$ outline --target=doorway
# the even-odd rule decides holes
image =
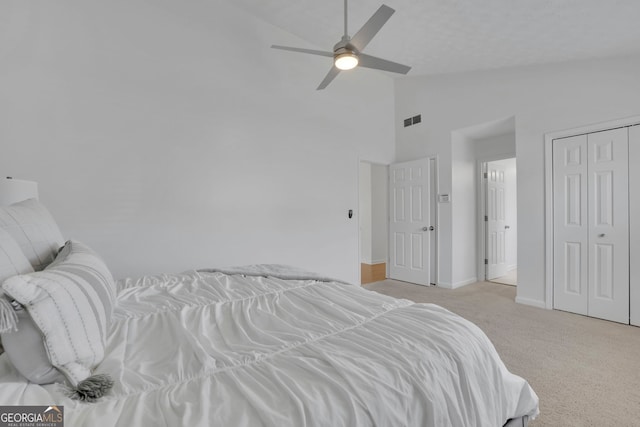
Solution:
[[[383,280],[387,278],[388,240],[388,229],[387,225],[388,209],[388,166],[371,162],[361,161],[359,165],[359,207],[358,211],[359,233],[360,284],[365,284]]]
[[[482,214],[484,226],[484,280],[517,287],[517,171],[515,158],[504,159],[484,162],[481,167],[482,173],[481,181],[483,185],[482,198],[484,206]]]

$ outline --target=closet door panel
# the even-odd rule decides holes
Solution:
[[[630,323],[640,327],[640,125],[629,127],[629,174],[630,232]]]
[[[588,238],[587,193],[587,139],[586,134],[553,141],[554,209],[554,308],[586,315],[588,311]]]
[[[623,323],[629,323],[629,201],[628,128],[619,128],[587,135],[588,151],[588,241],[589,245],[588,254],[589,261],[588,282],[589,294],[587,315]]]

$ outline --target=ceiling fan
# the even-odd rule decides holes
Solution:
[[[353,37],[348,36],[347,25],[347,0],[344,0],[344,34],[341,39],[334,47],[332,52],[276,45],[272,45],[273,48],[334,58],[334,64],[324,79],[317,88],[317,90],[323,89],[342,71],[350,70],[358,66],[404,74],[407,74],[411,67],[376,57],[362,53],[364,49],[395,11],[395,10],[383,4]]]

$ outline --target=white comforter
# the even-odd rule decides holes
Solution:
[[[177,275],[150,276],[138,281],[123,281],[104,360],[97,372],[110,374],[116,381],[111,393],[92,405],[66,399],[59,385],[40,386],[26,383],[13,369],[4,356],[0,358],[0,404],[64,405],[66,426],[273,426],[351,426],[477,426],[500,427],[510,418],[538,414],[538,398],[525,380],[508,372],[486,335],[475,325],[438,306],[395,299],[336,281],[294,280],[195,271]]]

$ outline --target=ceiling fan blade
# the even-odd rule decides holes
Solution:
[[[359,59],[358,65],[367,68],[375,69],[397,73],[403,74],[407,74],[411,68],[411,67],[401,64],[361,53],[358,55]]]
[[[308,49],[292,47],[275,45],[272,45],[271,48],[290,51],[311,54],[318,55],[328,57],[332,57],[335,55],[331,52],[328,52]]]
[[[327,87],[332,80],[340,73],[340,70],[334,65],[329,71],[328,73],[320,84],[317,88],[317,90],[321,90]]]
[[[350,42],[358,51],[362,51],[377,33],[393,14],[395,10],[383,4],[371,17],[355,35],[351,38]]]

